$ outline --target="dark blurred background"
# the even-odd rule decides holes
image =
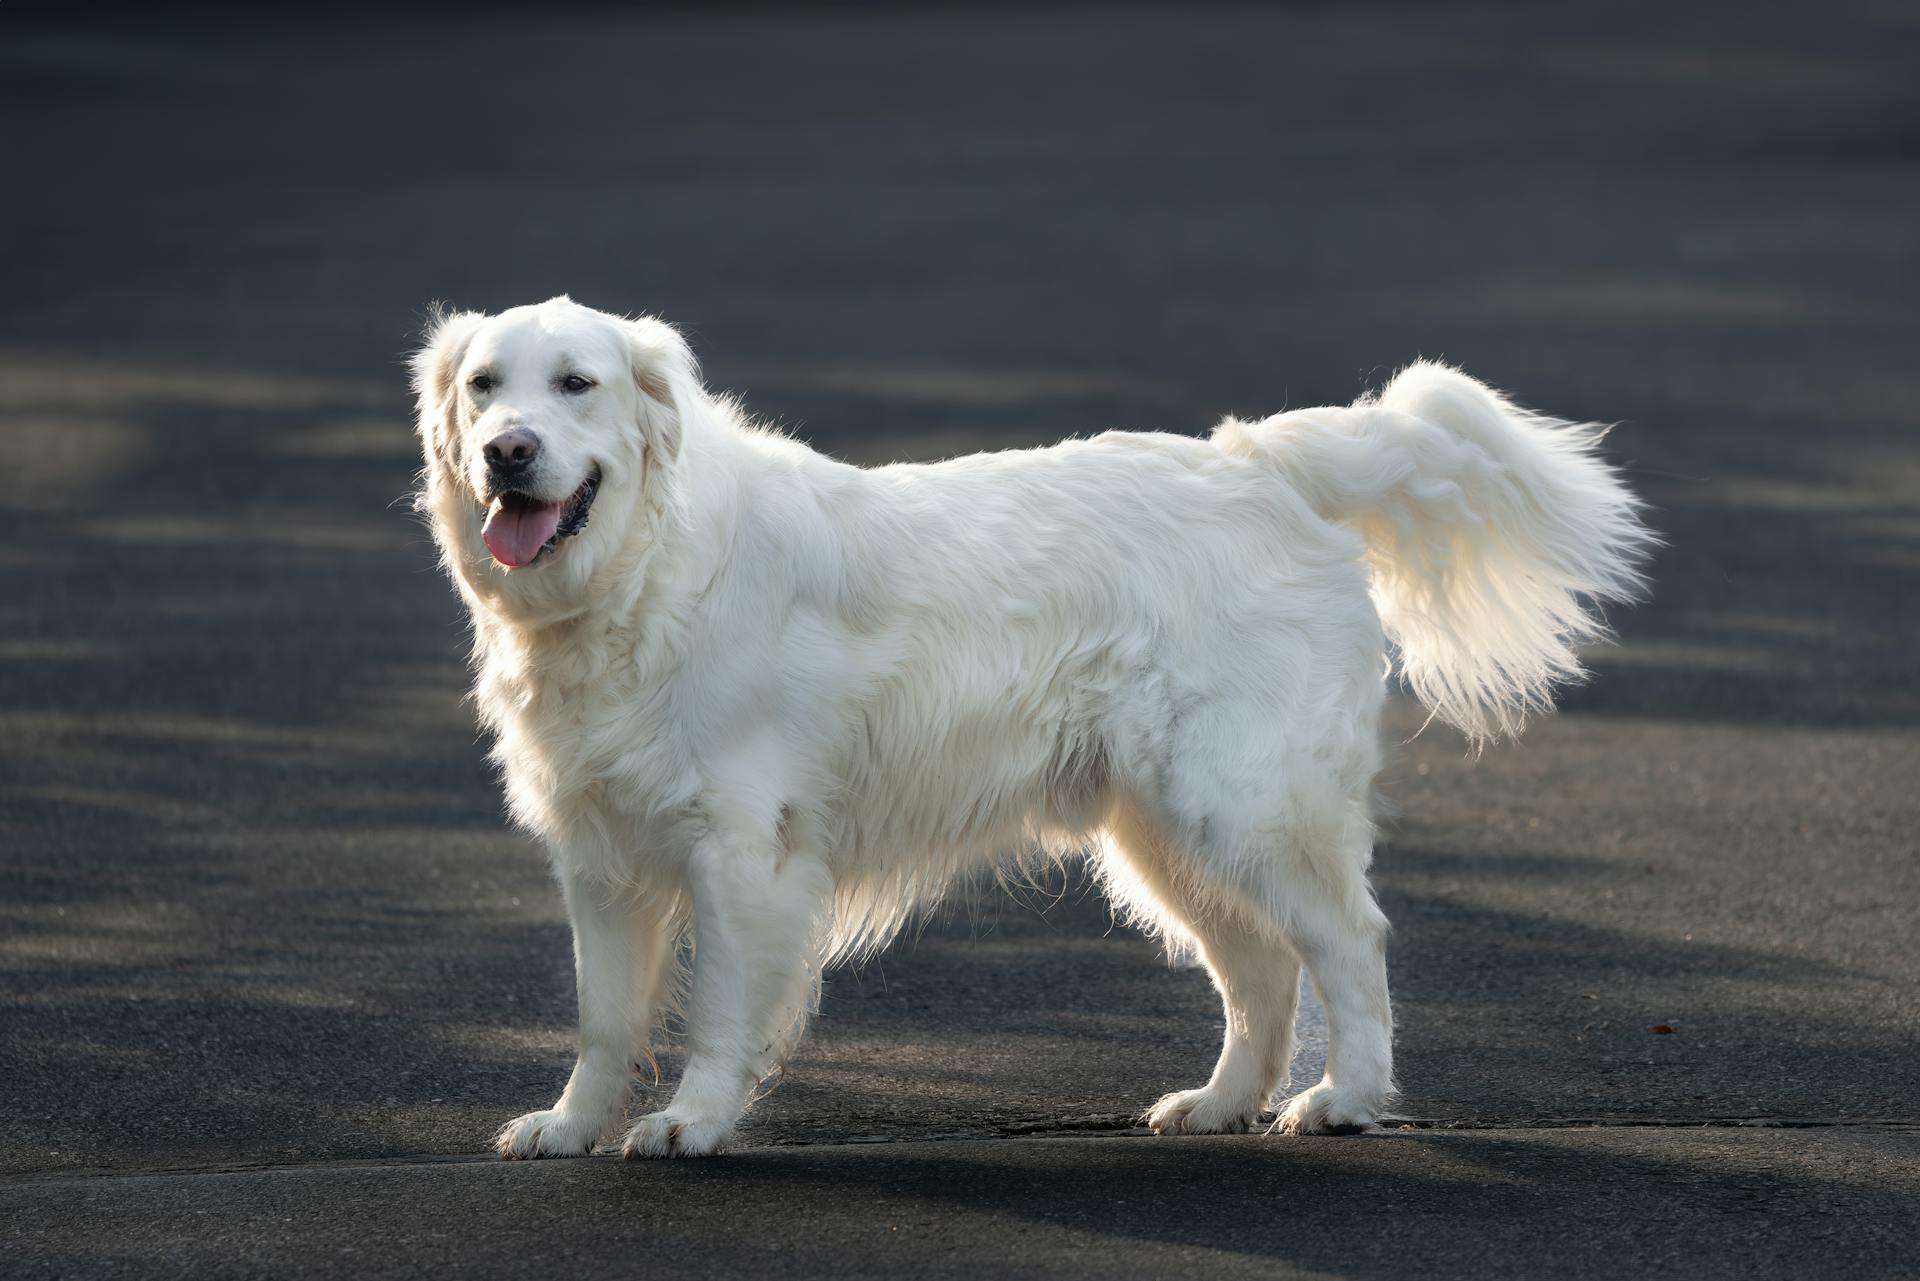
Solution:
[[[1445,357],[1553,414],[1621,423],[1610,442],[1667,538],[1650,606],[1629,611],[1563,714],[1476,761],[1440,729],[1402,748],[1391,786],[1404,811],[1378,858],[1401,1014],[1403,1113],[1443,1123],[1915,1116],[1919,495],[1920,10],[1865,0],[1827,5],[1332,4],[1239,9],[964,11],[363,6],[265,22],[249,10],[12,12],[1,46],[0,410],[10,473],[0,496],[0,1096],[9,1119],[0,1165],[15,1172],[476,1151],[498,1122],[552,1097],[570,1058],[568,937],[538,852],[506,829],[463,696],[460,611],[404,501],[416,465],[403,363],[431,301],[496,309],[559,294],[684,325],[712,381],[822,449],[860,462],[935,457],[1123,427],[1202,432],[1220,415],[1351,400],[1415,355]],[[1219,1018],[1203,974],[1176,972],[1069,881],[1028,894],[1046,914],[982,892],[829,993],[818,1032],[741,1141],[1118,1128],[1161,1091],[1205,1077]]]

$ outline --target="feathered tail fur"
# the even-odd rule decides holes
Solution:
[[[1529,713],[1549,709],[1554,685],[1583,676],[1576,649],[1606,633],[1599,606],[1636,597],[1644,586],[1640,568],[1658,539],[1641,521],[1641,504],[1597,453],[1604,428],[1535,415],[1457,369],[1422,361],[1399,373],[1378,396],[1345,408],[1295,410],[1253,424],[1229,418],[1214,433],[1215,444],[1227,453],[1270,460],[1321,516],[1353,526],[1365,539],[1376,606],[1406,682],[1430,710],[1477,741],[1517,732]]]

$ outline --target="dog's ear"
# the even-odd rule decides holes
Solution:
[[[634,380],[642,396],[640,427],[653,461],[661,465],[671,464],[678,456],[685,417],[700,396],[701,386],[697,363],[688,344],[672,326],[648,316],[627,323]]]
[[[468,346],[486,316],[479,312],[447,310],[437,305],[430,316],[424,342],[411,359],[412,380],[417,399],[418,429],[428,448],[444,449],[454,388],[453,382]]]

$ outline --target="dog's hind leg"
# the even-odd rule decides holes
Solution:
[[[1123,816],[1110,829],[1110,884],[1118,880],[1121,899],[1194,943],[1222,995],[1228,1028],[1219,1064],[1207,1086],[1166,1096],[1148,1114],[1148,1123],[1161,1132],[1212,1132],[1244,1127],[1264,1106],[1269,1093],[1287,1083],[1300,966],[1304,965],[1326,1010],[1330,1032],[1324,1079],[1286,1103],[1276,1126],[1289,1133],[1352,1133],[1374,1124],[1392,1091],[1391,1018],[1384,954],[1386,924],[1366,881],[1372,831],[1360,807],[1335,805],[1318,819],[1296,812],[1241,828],[1222,821],[1211,826],[1227,835],[1190,848],[1144,816]]]
[[[1392,1026],[1384,952],[1386,921],[1369,895],[1362,911],[1349,913],[1328,909],[1300,910],[1287,934],[1301,952],[1327,1015],[1330,1042],[1324,1079],[1286,1102],[1276,1128],[1288,1133],[1355,1133],[1374,1124],[1392,1093]]]
[[[1305,964],[1327,1016],[1329,1043],[1324,1079],[1285,1103],[1276,1127],[1286,1133],[1354,1133],[1374,1125],[1392,1092],[1392,1024],[1384,946],[1388,926],[1366,879],[1374,831],[1361,802],[1351,803],[1342,814],[1322,814],[1320,820],[1287,824],[1292,839],[1270,850],[1271,856],[1252,859],[1247,871],[1263,909]]]
[[[1288,1084],[1301,968],[1297,957],[1273,929],[1262,930],[1244,906],[1211,894],[1192,874],[1191,856],[1169,845],[1166,838],[1129,808],[1123,808],[1109,827],[1102,869],[1110,893],[1122,908],[1166,930],[1170,947],[1189,940],[1205,965],[1222,1000],[1226,1024],[1223,1048],[1207,1084],[1163,1096],[1146,1114],[1145,1121],[1157,1133],[1224,1133],[1247,1131],[1265,1109],[1272,1093]]]

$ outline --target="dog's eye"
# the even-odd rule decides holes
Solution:
[[[560,384],[563,390],[571,394],[577,394],[591,388],[595,384],[589,379],[577,374],[571,374],[563,378]]]
[[[479,373],[472,376],[469,381],[469,385],[474,391],[483,393],[491,390],[494,386],[494,380],[489,374]]]

